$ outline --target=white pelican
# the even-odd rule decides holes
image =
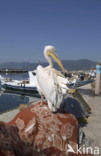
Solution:
[[[44,55],[47,60],[49,64],[50,65],[46,67],[42,67],[40,64],[37,68],[36,71],[37,84],[37,88],[40,94],[40,95],[44,95],[48,103],[48,106],[52,112],[56,112],[60,107],[60,106],[62,103],[64,99],[64,94],[66,94],[66,93],[69,88],[67,86],[68,81],[62,73],[63,72],[64,74],[65,70],[63,66],[56,53],[56,49],[52,46],[45,46],[44,51]],[[59,66],[61,68],[62,72],[60,72],[53,68],[52,58],[54,59]]]

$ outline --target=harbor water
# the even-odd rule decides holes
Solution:
[[[0,113],[6,112],[14,109],[18,107],[19,107],[20,104],[26,104],[30,105],[31,102],[37,102],[35,101],[39,100],[39,98],[32,94],[30,95],[31,94],[20,93],[8,92],[8,91],[6,92],[1,90],[1,83],[0,86]],[[8,78],[19,80],[24,80],[28,79],[28,75],[27,73],[17,74],[13,73],[15,74],[2,74],[3,77]]]

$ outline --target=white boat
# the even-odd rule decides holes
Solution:
[[[34,71],[30,71],[28,72],[29,78],[28,80],[21,80],[23,81],[19,80],[14,80],[6,79],[2,77],[1,80],[1,87],[6,90],[22,91],[26,92],[25,91],[29,92],[38,93],[36,85],[36,80],[37,82],[36,77],[36,72]]]
[[[8,78],[5,78],[1,76],[0,77],[1,84],[2,90],[16,92],[18,91],[19,93],[22,92],[33,93],[31,94],[35,93],[33,94],[38,94],[37,88],[36,86],[37,82],[36,77],[36,71],[34,70],[35,71],[30,71],[28,72],[29,78],[28,80],[21,80],[23,81],[19,80],[12,80]],[[77,78],[73,77],[75,78],[72,80],[71,80],[67,78],[68,80],[68,84],[69,88],[75,88],[85,85],[94,81],[94,80],[81,81]]]

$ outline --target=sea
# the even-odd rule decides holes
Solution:
[[[12,92],[8,92],[2,91],[1,86],[1,82],[0,85],[0,114],[14,109],[18,107],[19,107],[20,104],[25,104],[29,105],[33,102],[35,102],[41,99],[33,94],[29,95],[31,94],[26,95],[28,94],[21,93],[21,95],[18,91],[17,93]],[[26,73],[13,73],[11,74],[5,73],[0,75],[6,78],[10,78],[16,80],[27,80],[28,78],[28,74]]]

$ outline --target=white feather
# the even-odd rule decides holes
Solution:
[[[66,94],[68,89],[67,85],[68,81],[61,73],[62,72],[59,72],[55,69],[51,67],[52,63],[52,61],[50,65],[51,66],[45,67],[43,67],[39,65],[37,68],[36,73],[37,82],[37,86],[39,93],[42,93],[45,97],[48,103],[48,105],[51,111],[54,112],[58,110],[56,109],[59,109],[62,102],[63,102],[64,98],[64,94]],[[46,50],[49,51],[50,51],[56,55],[54,47],[50,46],[46,47],[45,48],[44,53],[46,56]],[[47,59],[47,60],[51,61],[48,59]]]

